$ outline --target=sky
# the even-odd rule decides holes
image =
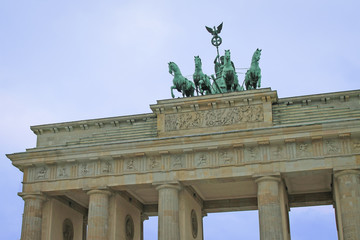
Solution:
[[[209,75],[214,73],[213,61],[216,56],[216,48],[210,44],[211,35],[205,30],[205,26],[216,26],[223,22],[221,53],[227,49],[231,50],[232,61],[239,70],[239,80],[244,77],[242,68],[249,68],[252,55],[256,48],[262,49],[260,64],[262,72],[262,87],[268,87],[277,91],[279,98],[359,89],[360,49],[360,32],[359,1],[307,0],[295,1],[242,1],[185,0],[181,1],[74,0],[50,1],[0,0],[0,187],[1,191],[0,210],[2,239],[20,239],[23,201],[17,194],[21,189],[22,173],[13,166],[4,154],[24,151],[35,146],[36,137],[29,128],[34,125],[146,113],[151,113],[149,105],[161,99],[169,99],[172,77],[168,71],[168,62],[173,61],[179,66],[184,76],[190,77],[194,72],[194,56],[200,56],[203,64],[203,71]],[[293,240],[314,239],[337,239],[333,206],[307,208],[292,208],[290,212],[291,235]],[[259,239],[257,211],[211,214],[204,218],[205,240],[220,239]],[[157,239],[157,217],[145,221],[145,240]]]

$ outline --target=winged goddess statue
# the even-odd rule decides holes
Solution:
[[[223,23],[222,23],[216,28],[214,25],[213,29],[209,27],[205,26],[205,27],[209,33],[210,33],[214,36],[213,37],[211,40],[212,44],[217,47],[222,43],[222,39],[221,38],[218,34],[220,34],[221,31],[223,26]]]

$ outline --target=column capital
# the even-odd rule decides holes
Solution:
[[[109,196],[113,194],[112,193],[109,189],[91,189],[93,190],[89,190],[87,191],[87,195],[89,195],[89,196],[93,194],[104,194]]]
[[[275,181],[280,183],[282,180],[280,176],[274,175],[270,175],[272,176],[260,176],[255,179],[255,183],[259,184],[260,182],[265,181]]]
[[[39,192],[19,192],[18,195],[19,196],[23,198],[23,200],[32,199],[45,201],[47,198],[43,193]]]
[[[156,186],[156,190],[158,190],[158,191],[165,188],[170,188],[178,190],[181,190],[182,188],[181,184],[177,181],[173,181],[175,182],[156,182],[151,185]]]
[[[207,212],[203,210],[202,211],[202,217],[206,217],[207,216]]]
[[[149,216],[146,214],[145,213],[141,213],[141,221],[144,221],[149,219]]]
[[[334,177],[336,178],[340,177],[344,175],[360,175],[360,170],[356,169],[346,169],[348,170],[343,170],[337,171],[334,173]]]

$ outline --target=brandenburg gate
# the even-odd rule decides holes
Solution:
[[[268,88],[254,90],[157,101],[151,108],[153,113],[34,126],[30,128],[37,136],[37,146],[20,153],[8,154],[13,164],[23,172],[23,190],[19,194],[25,202],[21,240],[61,240],[66,239],[87,240],[143,239],[143,221],[150,216],[158,216],[158,234],[160,240],[203,240],[203,218],[207,213],[231,211],[259,210],[260,239],[290,239],[289,219],[288,214],[291,207],[324,205],[333,204],[335,211],[339,239],[350,240],[360,239],[360,90],[285,98],[278,98],[277,92]]]

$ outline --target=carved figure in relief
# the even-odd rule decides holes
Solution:
[[[134,163],[134,159],[130,159],[129,161],[128,159],[127,166],[127,170],[136,170]]]
[[[85,163],[81,165],[81,170],[80,171],[81,175],[85,176],[86,175],[89,173],[88,165]]]
[[[258,157],[258,152],[257,147],[251,146],[253,147],[248,147],[247,150],[248,154],[249,152],[250,160],[256,160]]]
[[[154,169],[159,168],[160,164],[159,161],[158,161],[154,158],[150,158],[150,169]]]
[[[205,154],[201,154],[198,159],[198,163],[197,166],[202,166],[207,164],[207,155]]]
[[[261,105],[254,105],[252,106],[242,106],[230,108],[223,109],[219,109],[204,111],[200,111],[188,113],[169,114],[165,116],[165,130],[167,131],[182,130],[195,128],[223,126],[242,123],[243,122],[259,122],[264,120],[263,109]]]
[[[359,151],[360,151],[360,142],[354,142],[353,145],[353,147],[356,152]]]
[[[303,143],[305,144],[301,144],[299,145],[299,149],[301,152],[305,152],[308,148],[308,144]]]
[[[173,168],[181,167],[179,168],[183,167],[182,158],[182,156],[180,155],[176,156],[175,157],[173,160],[173,165],[172,163]]]
[[[227,151],[223,151],[219,153],[219,157],[220,159],[223,163],[224,164],[230,164],[232,161],[232,159],[229,155]]]
[[[283,148],[280,146],[274,146],[272,149],[272,153],[274,156],[274,157],[278,158],[282,158],[284,157],[283,154],[284,156],[283,152]]]
[[[110,173],[112,170],[112,165],[109,161],[105,161],[104,164],[103,169],[102,167],[102,172],[105,173]]]
[[[327,147],[328,152],[331,153],[338,153],[340,150],[340,148],[334,144],[336,143],[330,140],[326,140],[325,142]]]
[[[296,152],[298,156],[309,156],[311,153],[311,149],[310,147],[311,145],[307,143],[300,143],[297,147],[297,152]]]
[[[44,179],[46,176],[47,171],[46,167],[41,167],[43,168],[40,168],[37,174],[37,179]]]
[[[61,177],[67,177],[68,176],[66,172],[66,168],[64,167],[60,167],[58,171],[58,176]]]

